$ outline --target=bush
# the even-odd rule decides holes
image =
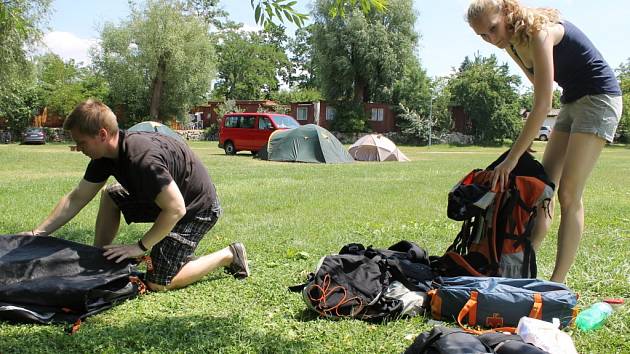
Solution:
[[[204,131],[204,139],[207,140],[218,140],[219,125],[216,123],[211,123]]]
[[[340,102],[333,107],[336,109],[335,117],[331,125],[332,130],[345,133],[352,132],[367,132],[369,129],[366,123],[367,117],[362,103],[350,102]]]

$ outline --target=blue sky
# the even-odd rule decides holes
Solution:
[[[506,53],[484,42],[472,31],[464,20],[464,16],[469,0],[414,0],[414,7],[418,14],[416,30],[421,36],[418,53],[424,67],[430,76],[448,75],[454,67],[458,67],[466,55],[472,56],[477,52],[485,56],[495,53],[501,62],[508,62],[512,73],[521,75],[525,84],[527,80]],[[73,58],[78,61],[88,61],[87,48],[96,42],[99,27],[106,22],[118,23],[129,15],[128,0],[53,0],[49,23],[50,28],[45,38],[48,48],[66,59]],[[626,0],[521,0],[528,6],[554,7],[560,10],[563,17],[580,27],[594,43],[612,67],[616,68],[630,57],[630,7]],[[221,0],[221,6],[228,12],[231,19],[244,24],[250,28],[256,27],[253,13],[248,0]],[[298,8],[304,13],[310,10],[311,0],[299,0]],[[288,32],[293,34],[295,26],[288,26]]]

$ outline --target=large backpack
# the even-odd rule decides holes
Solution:
[[[54,237],[5,235],[0,235],[0,303],[0,320],[27,323],[65,323],[71,325],[68,330],[73,333],[85,318],[110,308],[123,300],[132,298],[145,291],[145,286],[138,277],[133,260],[125,260],[119,263],[107,260],[103,255],[102,249]]]
[[[539,212],[548,212],[548,205],[552,197],[555,186],[548,178],[542,165],[527,152],[522,155],[510,176],[508,186],[503,192],[491,189],[491,171],[507,156],[507,151],[484,170],[476,169],[467,174],[449,193],[447,214],[449,218],[463,222],[460,232],[442,257],[432,258],[432,265],[436,273],[442,276],[496,276],[516,278],[535,278],[537,274],[535,254],[530,239],[535,217]]]
[[[378,320],[394,318],[404,314],[418,314],[408,310],[410,306],[422,306],[421,296],[428,291],[434,277],[425,251],[411,242],[402,241],[386,249],[376,249],[355,243],[344,246],[338,254],[323,257],[315,271],[309,275],[306,283],[289,288],[293,291],[301,291],[305,302],[309,308],[323,317],[334,318],[350,317],[365,320]]]

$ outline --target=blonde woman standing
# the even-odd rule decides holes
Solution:
[[[612,142],[622,111],[621,91],[613,71],[593,44],[574,24],[560,18],[556,9],[524,7],[516,0],[473,0],[468,9],[467,20],[474,31],[484,40],[506,51],[525,73],[534,87],[534,101],[533,108],[520,134],[506,159],[494,169],[493,187],[498,183],[500,188],[506,185],[510,173],[514,168],[520,156],[527,150],[543,123],[551,107],[554,81],[564,90],[561,99],[562,107],[544,153],[543,164],[548,175],[557,187],[561,216],[555,265],[551,280],[564,283],[575,258],[584,227],[584,209],[582,198],[585,185],[607,140]],[[540,212],[532,238],[533,248],[538,251],[552,220]]]

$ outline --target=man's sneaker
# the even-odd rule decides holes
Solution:
[[[241,242],[229,244],[229,248],[233,255],[233,260],[231,264],[224,269],[229,274],[233,275],[237,279],[243,279],[249,276],[250,274],[245,246]]]

